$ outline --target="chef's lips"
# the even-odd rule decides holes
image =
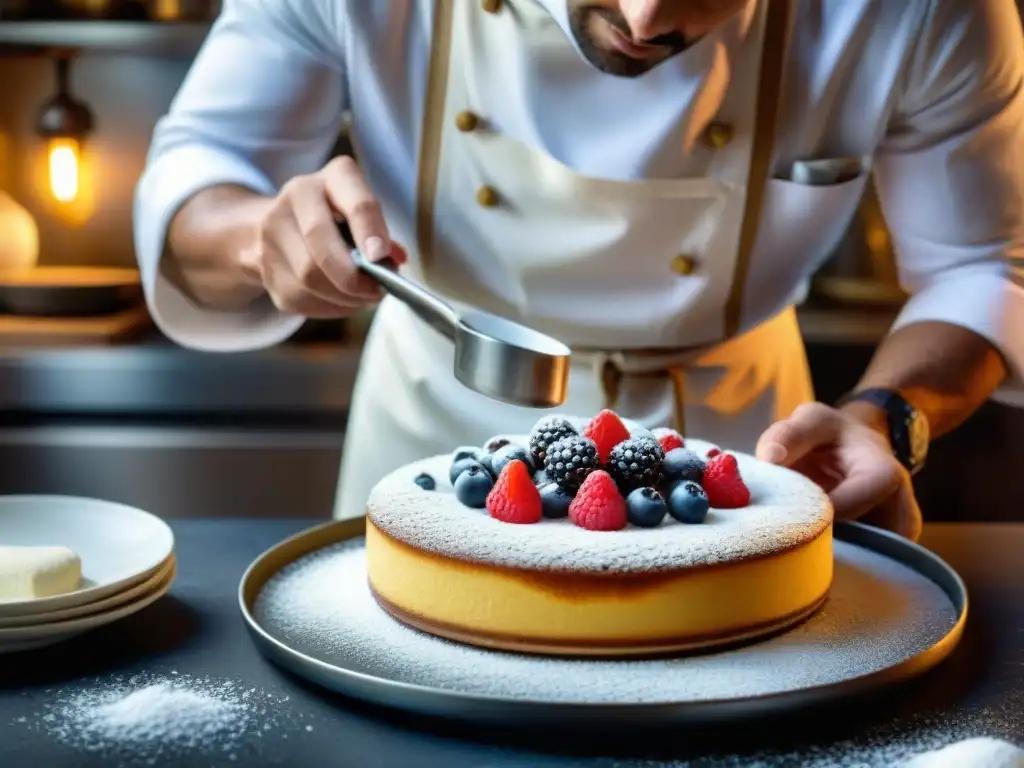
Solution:
[[[605,6],[581,2],[570,4],[570,27],[582,52],[591,64],[606,73],[624,77],[638,77],[662,62],[687,48],[694,42],[678,32],[667,33],[642,41],[635,40],[628,23],[621,13]],[[618,47],[609,47],[595,37],[595,26],[603,22],[607,24],[620,43]]]

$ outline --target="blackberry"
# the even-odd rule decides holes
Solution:
[[[577,430],[567,419],[556,417],[547,417],[537,422],[530,434],[529,443],[530,451],[534,458],[536,466],[543,466],[548,448],[556,442],[564,438],[579,435]]]
[[[625,496],[633,490],[644,487],[657,487],[662,481],[664,453],[656,438],[643,436],[623,441],[612,448],[605,467]]]
[[[555,483],[569,494],[574,494],[588,475],[599,467],[599,462],[596,444],[591,439],[574,435],[570,435],[555,442],[547,448],[545,456],[545,472]]]

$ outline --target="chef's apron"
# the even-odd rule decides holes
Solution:
[[[573,350],[567,401],[557,412],[585,416],[606,407],[649,427],[669,425],[732,450],[751,452],[763,429],[813,398],[804,347],[792,307],[748,330],[741,328],[744,291],[765,186],[770,172],[782,62],[789,26],[789,0],[756,3],[738,71],[759,77],[732,77],[710,104],[732,116],[731,127],[697,118],[720,138],[727,127],[735,133],[730,141],[718,141],[718,154],[706,178],[658,179],[625,182],[584,176],[544,153],[488,127],[486,118],[469,111],[477,101],[475,72],[501,63],[489,54],[516,36],[529,35],[530,44],[574,56],[559,25],[535,0],[508,1],[437,0],[420,157],[416,242],[418,255],[407,271],[457,306],[474,306],[513,318],[565,341]],[[453,378],[453,346],[393,298],[382,301],[366,342],[347,427],[335,518],[362,516],[369,490],[386,473],[406,463],[465,444],[478,445],[497,433],[526,433],[546,412],[494,402],[465,388]],[[699,281],[701,288],[686,305],[686,321],[653,328],[599,328],[592,313],[615,301],[624,279]],[[595,289],[591,306],[556,312],[558,281],[572,279],[581,265],[605,285]],[[624,242],[667,257],[635,259],[624,265]],[[465,261],[459,254],[486,255],[486,267]],[[534,301],[546,291],[556,292],[553,302]]]

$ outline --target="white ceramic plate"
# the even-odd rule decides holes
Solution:
[[[104,599],[141,583],[154,574],[173,552],[174,536],[167,524],[149,513],[121,504],[96,499],[61,496],[0,496],[0,543],[10,546],[66,546],[77,552],[82,560],[83,581],[78,590],[64,595],[30,600],[0,601],[0,618],[12,618],[64,610]]]
[[[171,571],[157,584],[134,601],[108,611],[73,620],[56,622],[28,627],[0,629],[0,654],[32,649],[54,644],[119,620],[138,612],[153,603],[167,593],[174,580],[176,569],[172,566]]]
[[[159,568],[155,573],[143,582],[101,600],[66,609],[36,614],[6,618],[0,618],[0,630],[15,628],[32,627],[44,624],[81,618],[112,610],[130,603],[152,590],[162,582],[176,567],[176,558],[172,555]]]

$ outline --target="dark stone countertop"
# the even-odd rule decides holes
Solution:
[[[927,527],[924,543],[947,559],[965,578],[972,596],[967,631],[954,656],[930,674],[895,693],[823,709],[781,721],[746,722],[702,732],[563,734],[554,722],[552,732],[490,731],[377,710],[313,688],[264,661],[249,638],[235,600],[243,569],[262,551],[314,521],[174,520],[180,572],[170,595],[133,617],[50,649],[0,657],[0,764],[6,768],[106,765],[391,766],[623,768],[676,768],[680,766],[872,765],[885,763],[871,745],[920,742],[931,733],[948,740],[985,735],[1024,742],[1024,524],[948,524]],[[141,750],[130,756],[85,752],[60,741],[42,724],[41,717],[59,696],[116,675],[176,673],[238,681],[282,700],[280,722],[263,734],[248,737],[230,753],[201,751],[178,757],[157,758]]]

